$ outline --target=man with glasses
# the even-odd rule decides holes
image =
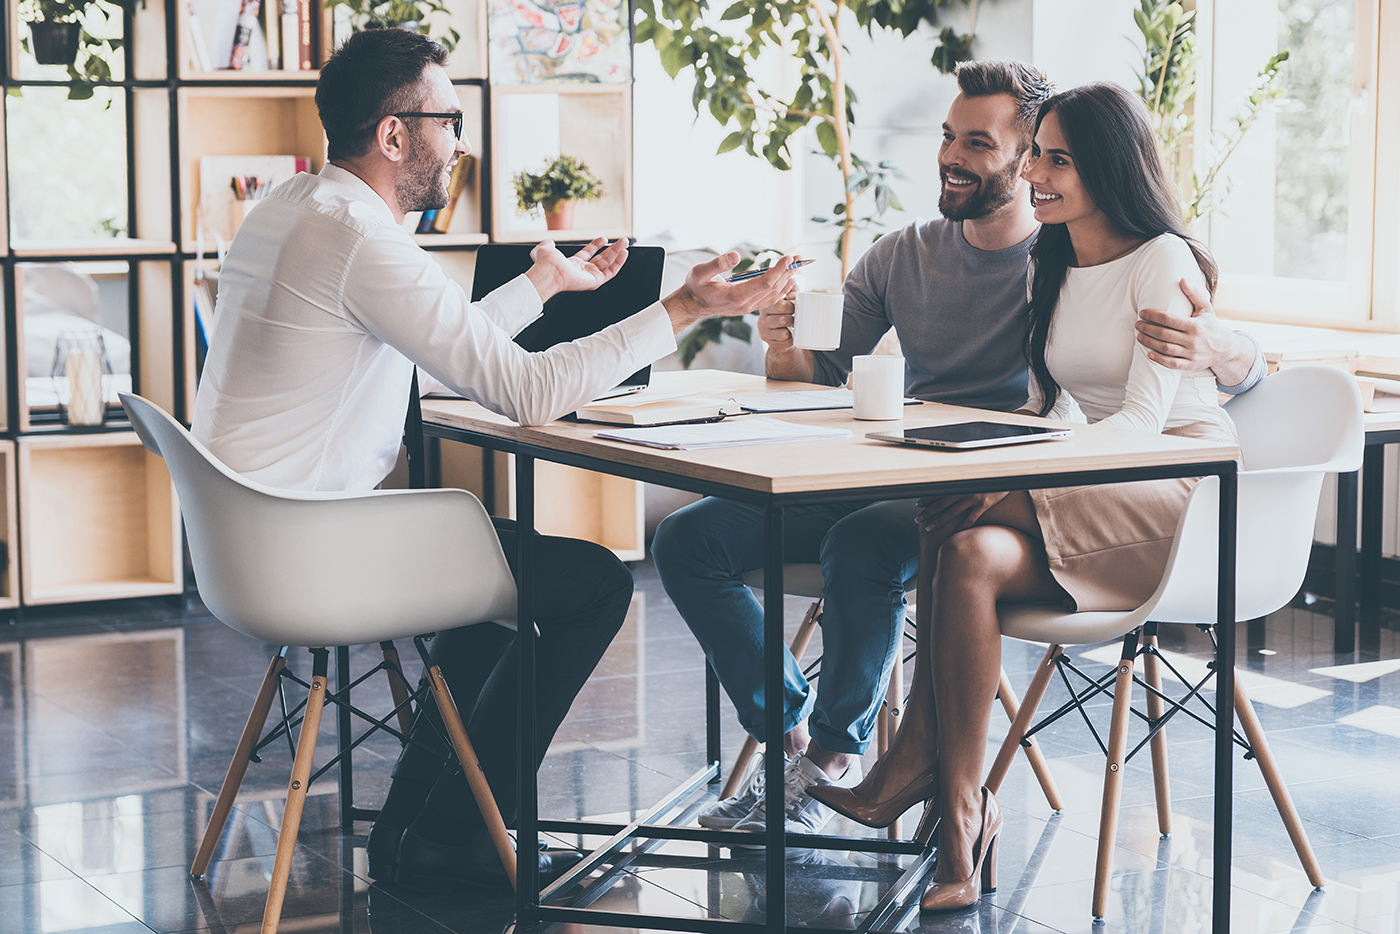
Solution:
[[[328,144],[328,161],[318,175],[301,174],[274,189],[244,220],[222,266],[214,327],[193,417],[193,433],[218,459],[250,479],[287,490],[369,490],[395,466],[415,365],[424,375],[522,424],[542,424],[573,410],[676,347],[674,334],[707,314],[738,315],[774,302],[790,289],[790,256],[758,279],[730,285],[722,276],[739,261],[733,252],[692,269],[681,289],[622,322],[574,342],[529,354],[510,339],[540,314],[542,303],[560,291],[594,289],[611,278],[627,259],[626,241],[595,240],[568,258],[547,241],[534,248],[532,269],[474,304],[402,227],[406,213],[445,207],[450,169],[467,150],[459,101],[445,71],[446,51],[422,35],[397,28],[357,32],[322,69],[315,96]],[[413,737],[445,754],[452,765],[413,744],[406,746],[368,846],[373,877],[423,891],[456,891],[465,885],[506,885],[506,879],[464,778],[445,742],[434,706],[427,705],[414,723]],[[541,536],[535,547],[540,565],[551,569],[536,591],[539,749],[542,755],[576,695],[622,623],[633,591],[631,573],[609,551],[590,543]],[[507,824],[516,811],[516,652],[513,633],[490,625],[441,632],[432,643]],[[577,860],[577,854],[541,852],[540,874],[547,883]],[[516,555],[514,524],[499,519],[496,527],[509,561]]]

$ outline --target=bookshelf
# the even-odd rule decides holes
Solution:
[[[118,17],[126,43],[112,61],[112,78],[92,84],[93,101],[81,101],[63,66],[37,64],[19,42],[28,32],[13,3],[0,24],[7,50],[0,62],[0,156],[7,161],[0,188],[7,211],[0,232],[5,327],[0,330],[0,478],[0,532],[10,557],[0,574],[0,611],[14,617],[30,606],[182,593],[184,587],[181,528],[177,501],[162,462],[143,448],[116,405],[108,405],[105,426],[73,428],[58,419],[41,336],[53,323],[38,316],[48,310],[31,289],[35,270],[67,269],[100,283],[100,324],[130,343],[130,385],[188,424],[196,388],[198,328],[193,301],[196,268],[217,276],[216,241],[208,227],[200,238],[201,158],[296,156],[318,171],[325,159],[325,142],[313,102],[317,70],[201,70],[192,61],[190,10],[200,18],[229,0],[149,0]],[[461,102],[475,162],[446,234],[413,235],[469,291],[477,245],[545,238],[543,223],[517,223],[510,187],[511,158],[545,142],[584,157],[609,187],[606,200],[579,208],[579,229],[548,236],[571,240],[631,234],[631,85],[493,85],[489,77],[487,0],[447,0],[451,25],[461,34],[448,69]],[[642,557],[640,486],[575,472],[548,481],[578,506],[561,501],[558,534],[580,535],[608,545],[628,559]],[[105,234],[34,222],[53,218],[39,209],[42,181],[54,173],[80,176],[87,165],[105,174]],[[318,56],[347,25],[317,11]],[[90,132],[98,124],[117,131],[100,148],[89,150]],[[530,115],[545,112],[550,119],[530,125]]]

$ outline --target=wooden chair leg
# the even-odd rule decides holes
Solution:
[[[517,886],[516,857],[515,850],[477,756],[472,746],[449,688],[437,665],[427,668],[428,682],[445,727],[484,822],[513,889]]]
[[[286,646],[272,658],[233,756],[204,834],[190,870],[190,876],[202,880],[224,828],[249,764],[251,755],[268,716],[281,672],[285,666]]]
[[[903,638],[901,637],[888,685],[886,699],[881,715],[881,723],[883,727],[883,736],[877,735],[878,757],[884,757],[900,726],[904,703]],[[902,839],[902,817],[898,817],[887,827],[887,838],[893,840]]]
[[[328,651],[324,649],[313,649],[313,671],[291,775],[262,924],[262,934],[276,934],[279,923],[309,783],[327,687]]]
[[[408,687],[400,675],[402,669],[398,652],[392,641],[380,642],[384,660],[393,666],[386,671],[393,705],[399,709],[397,718],[401,733],[407,736],[412,728],[412,713],[408,706],[403,706],[409,697]]]
[[[994,794],[999,788],[1019,747],[1023,750],[1052,811],[1063,811],[1063,804],[1052,776],[1037,743],[1031,737],[1029,746],[1022,746],[1021,742],[1032,722],[1054,673],[1057,659],[1064,649],[1058,645],[1050,645],[1033,677],[1023,701],[1019,702],[1003,669],[998,695],[1011,722],[1008,732],[988,774],[986,785]]]
[[[1165,837],[1171,834],[1171,801],[1169,787],[1168,762],[1165,729],[1157,731],[1150,744],[1157,815],[1160,835]],[[1162,685],[1159,657],[1151,651],[1145,655],[1144,668],[1147,682],[1153,690],[1148,692],[1146,707],[1149,718],[1155,722],[1164,714],[1163,700],[1155,692],[1160,692]],[[1148,634],[1144,640],[1150,648],[1155,650],[1157,646],[1157,636]]]
[[[1291,796],[1282,778],[1256,713],[1242,684],[1237,679],[1235,683],[1235,708],[1244,734],[1249,744],[1309,881],[1316,888],[1324,887],[1326,881],[1315,856]]]
[[[1133,683],[1134,658],[1125,645],[1124,658],[1120,659],[1117,671],[1105,776],[1092,903],[1092,915],[1095,920],[1103,919],[1107,904],[1121,797],[1123,773],[1126,757],[1127,736]],[[1133,653],[1137,647],[1133,639]]]
[[[735,762],[718,796],[722,799],[734,796],[746,772],[750,760],[758,748],[758,742],[751,736],[746,736]],[[795,660],[800,664],[821,616],[821,600],[812,603],[800,623],[790,647],[790,651]]]

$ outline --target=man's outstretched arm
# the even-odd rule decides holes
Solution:
[[[1184,320],[1172,318],[1160,311],[1143,309],[1136,324],[1138,341],[1148,350],[1150,359],[1168,368],[1186,370],[1211,370],[1224,391],[1244,392],[1258,382],[1264,376],[1263,353],[1250,336],[1232,330],[1221,323],[1215,313],[1209,296],[1197,290],[1183,279],[1179,286],[1193,305],[1192,317]]]

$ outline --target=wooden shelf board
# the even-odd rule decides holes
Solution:
[[[26,606],[110,600],[179,594],[183,592],[183,582],[176,582],[137,579],[132,580],[97,582],[49,587],[27,591],[24,602]]]
[[[560,242],[586,242],[598,237],[604,237],[613,240],[630,236],[629,232],[622,228],[614,228],[551,230],[542,229],[536,230],[502,232],[493,239],[497,242],[512,243],[533,243],[548,239]]]
[[[16,257],[29,258],[39,258],[47,256],[78,257],[94,257],[140,255],[160,256],[175,253],[175,245],[172,241],[112,238],[85,240],[16,240],[12,242],[12,251]]]
[[[182,69],[179,76],[181,82],[216,82],[234,85],[295,82],[301,84],[314,85],[319,77],[319,69],[290,71],[286,70],[237,71],[230,69],[224,69],[209,71]]]
[[[472,233],[452,234],[413,234],[415,242],[426,248],[435,247],[452,247],[469,246],[485,244],[489,242],[489,236],[485,233]]]

